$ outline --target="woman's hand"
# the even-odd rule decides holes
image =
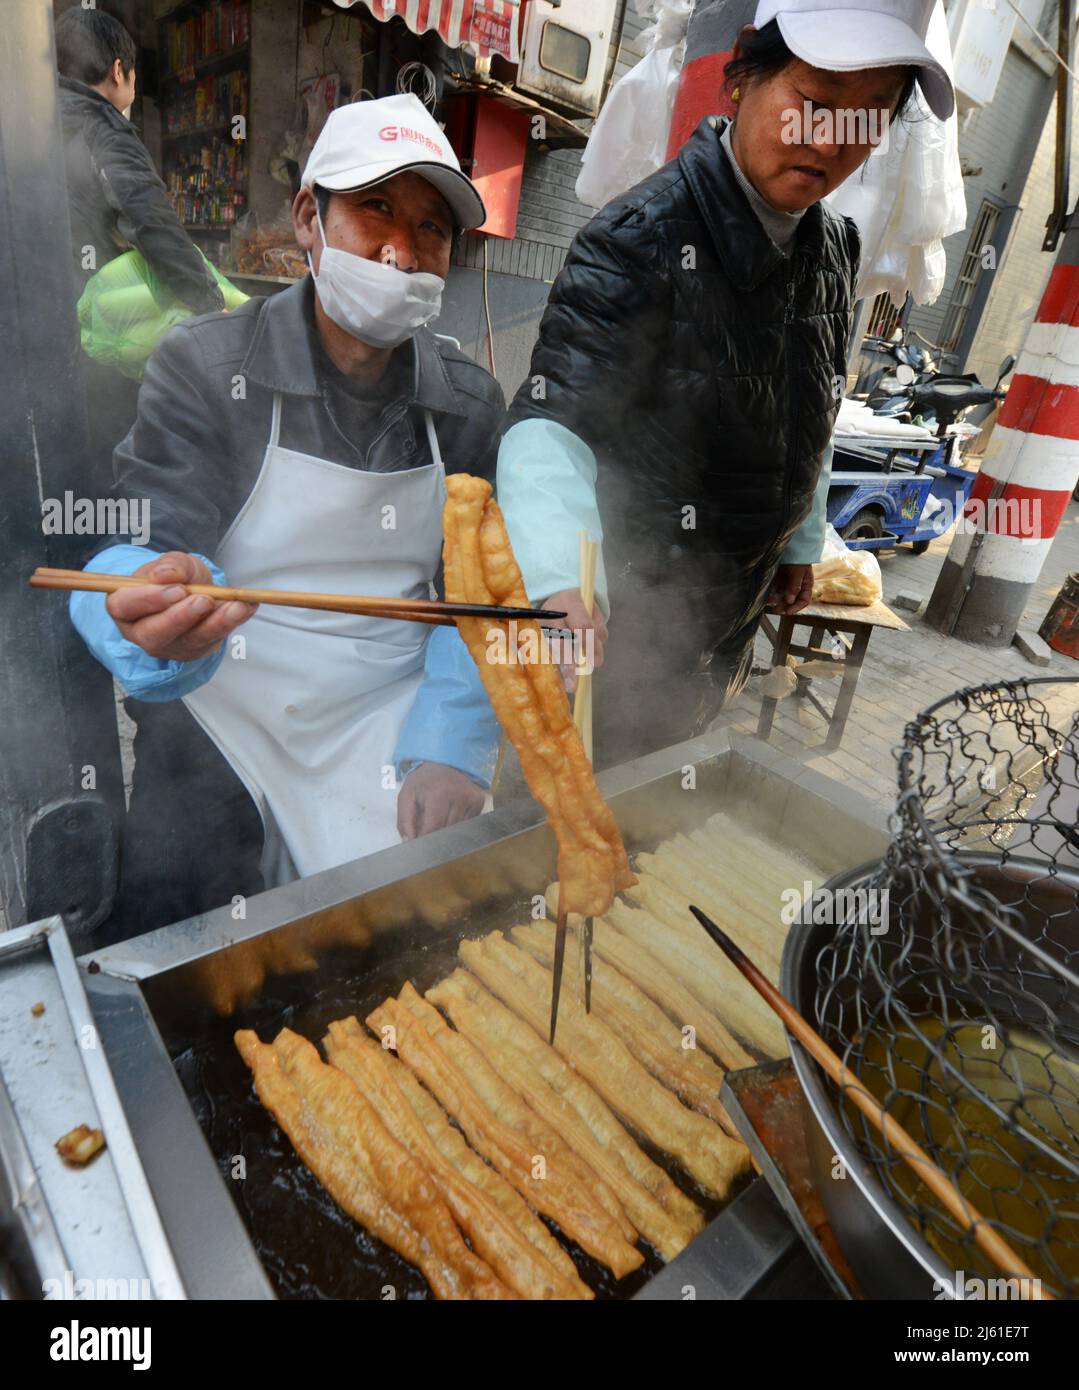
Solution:
[[[153,657],[165,660],[196,661],[216,650],[227,636],[255,612],[257,606],[233,601],[223,603],[202,595],[188,595],[181,584],[213,585],[214,579],[208,567],[194,555],[170,551],[139,568],[132,577],[146,577],[146,586],[122,588],[108,595],[106,609],[115,622],[123,637]]]
[[[432,762],[420,763],[407,773],[397,800],[397,829],[403,840],[409,840],[460,821],[470,819],[482,811],[486,794],[477,783],[457,769]]]
[[[778,613],[788,615],[796,613],[808,605],[811,600],[813,583],[813,569],[811,564],[787,564],[778,566],[769,595],[769,601]]]
[[[545,620],[545,626],[564,627],[582,635],[577,639],[581,644],[582,654],[587,654],[585,633],[590,630],[593,634],[592,664],[594,669],[602,666],[604,655],[603,648],[608,636],[608,630],[601,610],[594,603],[592,615],[586,612],[579,590],[571,589],[554,593],[541,604],[541,608],[565,611],[565,619]],[[576,666],[571,662],[560,662],[560,668],[567,691],[572,694],[576,689],[578,681]]]

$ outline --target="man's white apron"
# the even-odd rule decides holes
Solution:
[[[214,677],[184,701],[244,783],[259,808],[266,834],[262,866],[267,887],[329,868],[398,842],[392,755],[422,678],[429,627],[421,624],[263,605],[227,642],[226,656]],[[281,396],[275,394],[270,437],[256,485],[223,539],[215,558],[230,585],[402,597],[430,597],[441,554],[445,473],[430,413],[424,412],[433,464],[385,474],[354,469],[280,446]]]

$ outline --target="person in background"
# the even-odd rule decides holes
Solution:
[[[150,502],[149,550],[113,539],[86,567],[93,572],[140,575],[146,583],[108,596],[78,592],[71,601],[72,619],[93,652],[124,687],[137,729],[133,791],[123,838],[119,904],[103,934],[117,940],[338,865],[480,813],[494,772],[499,728],[470,655],[454,627],[214,600],[186,593],[185,582],[426,599],[440,577],[446,472],[463,471],[493,479],[504,398],[495,380],[447,339],[432,334],[457,232],[485,221],[484,205],[436,123],[414,95],[353,103],[332,112],[309,157],[292,213],[296,237],[312,273],[273,297],[256,297],[232,312],[195,317],[169,331],[148,362],[135,425],[115,453],[120,494]]]
[[[95,8],[75,6],[58,17],[54,25],[73,262],[79,294],[91,276],[117,256],[135,246],[163,285],[182,303],[198,314],[221,309],[224,299],[209,267],[177,218],[147,149],[129,119],[136,83],[136,47],[131,35],[117,19]],[[103,494],[112,486],[112,451],[135,419],[138,384],[117,371],[82,356],[94,485]]]
[[[823,544],[833,424],[843,392],[861,243],[854,220],[836,216],[821,200],[866,161],[887,125],[908,110],[916,83],[937,117],[947,117],[954,104],[950,81],[923,43],[933,0],[866,0],[836,8],[833,0],[761,0],[753,25],[743,29],[725,73],[737,116],[705,118],[674,160],[607,206],[578,234],[550,294],[528,376],[511,406],[498,464],[498,494],[531,600],[567,611],[566,624],[605,636],[604,613],[616,624],[594,692],[596,765],[619,762],[702,733],[749,679],[757,624],[767,604],[791,614],[806,606]],[[578,592],[578,537],[582,528],[605,542],[595,615],[585,613]],[[848,126],[838,116],[847,109],[864,117]]]

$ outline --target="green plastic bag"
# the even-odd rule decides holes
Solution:
[[[77,306],[82,348],[94,360],[113,367],[131,379],[142,380],[148,357],[168,330],[176,324],[195,315],[195,311],[180,303],[154,274],[140,251],[132,249],[109,262],[88,281]],[[249,298],[203,257],[222,291],[226,310],[234,309]]]

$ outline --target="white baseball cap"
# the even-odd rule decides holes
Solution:
[[[313,146],[301,179],[301,187],[321,186],[331,191],[351,191],[374,184],[410,169],[431,183],[442,194],[462,229],[479,227],[486,221],[486,208],[476,188],[462,171],[446,136],[415,94],[401,94],[380,99],[360,101],[333,110]]]
[[[753,23],[758,30],[775,18],[788,48],[806,63],[827,70],[856,70],[881,66],[912,65],[918,68],[917,81],[931,110],[939,119],[946,119],[954,109],[954,92],[948,72],[932,55],[924,42],[936,0],[760,0]]]

